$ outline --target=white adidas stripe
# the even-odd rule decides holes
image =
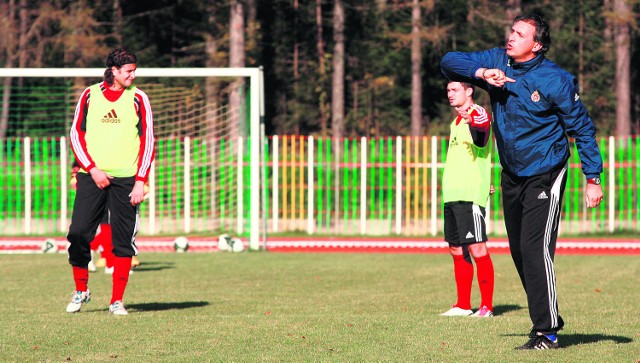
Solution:
[[[474,224],[474,231],[476,242],[482,242],[482,222],[483,216],[479,206],[473,203],[472,208]]]
[[[550,254],[549,248],[551,241],[551,237],[555,228],[556,222],[559,222],[559,216],[560,210],[559,206],[560,202],[560,190],[562,180],[566,171],[566,167],[564,167],[558,175],[554,182],[550,192],[551,196],[550,205],[547,221],[545,228],[544,243],[544,249],[545,269],[547,282],[548,296],[548,301],[551,320],[551,327],[554,328],[558,327],[557,295],[556,288],[556,279],[553,261]]]

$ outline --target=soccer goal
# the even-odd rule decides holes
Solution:
[[[260,202],[260,159],[262,136],[263,95],[262,72],[261,68],[141,68],[136,71],[136,85],[149,96],[153,113],[156,142],[156,158],[151,172],[148,199],[141,207],[140,232],[148,235],[225,233],[248,238],[250,249],[260,249]],[[102,80],[103,68],[2,68],[0,72],[0,84],[2,108],[0,116],[0,216],[0,227],[7,234],[40,234],[67,230],[74,192],[69,187],[69,171],[73,158],[67,139],[78,96],[85,87]]]

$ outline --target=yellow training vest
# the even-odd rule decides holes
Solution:
[[[455,119],[451,124],[451,132],[444,170],[442,190],[443,190],[443,202],[466,201],[485,207],[489,195],[491,179],[491,167],[493,143],[491,127],[489,127],[490,133],[487,143],[484,147],[479,147],[474,144],[468,124],[460,122],[457,126]]]
[[[105,98],[100,86],[97,84],[90,87],[90,100],[86,122],[86,129],[85,140],[89,154],[99,169],[114,177],[127,177],[136,176],[140,142],[138,131],[139,118],[136,112],[134,101],[136,88],[132,86],[126,89],[116,102],[111,102]]]

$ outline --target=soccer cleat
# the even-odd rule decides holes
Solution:
[[[473,314],[473,310],[462,309],[454,305],[451,309],[439,315],[444,316],[468,316]]]
[[[477,317],[481,317],[485,318],[492,317],[493,315],[492,311],[487,308],[487,306],[482,306],[481,308],[474,313],[473,312],[472,316]]]
[[[89,303],[91,296],[90,290],[87,289],[87,291],[73,291],[71,302],[66,306],[66,312],[71,313],[77,312],[81,310],[82,303]]]
[[[540,333],[530,334],[530,340],[523,345],[516,348],[516,350],[538,350],[555,349],[559,349],[558,340],[556,335],[547,335]]]
[[[118,300],[109,306],[109,313],[114,315],[125,316],[123,315],[128,315],[128,313],[124,306],[122,301]]]

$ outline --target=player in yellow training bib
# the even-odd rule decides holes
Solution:
[[[491,186],[491,169],[492,137],[490,117],[484,109],[473,101],[474,87],[468,83],[449,82],[447,86],[447,94],[450,104],[458,112],[450,127],[451,130],[442,184],[444,207],[445,239],[449,244],[454,264],[454,270],[458,299],[451,309],[440,315],[447,316],[464,316],[491,317],[493,313],[492,301],[494,285],[494,271],[492,261],[486,246],[487,237],[485,219],[485,209]],[[480,308],[474,313],[471,309],[471,290],[474,272],[471,255],[476,264],[478,281],[481,294]]]

